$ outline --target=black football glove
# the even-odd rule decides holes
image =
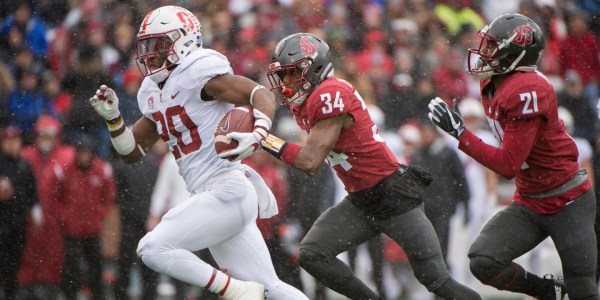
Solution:
[[[437,97],[431,100],[428,106],[430,112],[428,114],[429,119],[437,126],[457,139],[458,139],[465,129],[464,122],[462,118],[456,104],[456,99],[453,100],[453,105],[454,109],[452,111],[450,108],[441,98]]]

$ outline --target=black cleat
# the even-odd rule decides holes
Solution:
[[[544,275],[544,279],[548,281],[549,286],[549,290],[544,296],[539,298],[541,300],[562,300],[566,299],[567,294],[566,289],[564,282],[561,278],[556,278],[550,274]]]

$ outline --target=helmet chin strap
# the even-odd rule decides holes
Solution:
[[[291,97],[291,98],[295,100],[289,101],[290,105],[296,106],[300,106],[306,99],[308,95],[308,93],[304,93],[303,95],[299,96],[297,96],[300,91],[300,89],[296,94]]]
[[[158,83],[162,82],[168,78],[170,74],[170,71],[165,68],[160,71],[150,75],[147,76],[151,78],[150,79],[156,83]]]

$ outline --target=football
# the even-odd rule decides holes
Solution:
[[[241,106],[233,109],[224,114],[220,120],[215,130],[215,150],[217,154],[236,148],[238,145],[238,141],[234,139],[230,139],[226,138],[226,135],[232,132],[252,132],[254,128],[254,122],[255,122],[251,106]],[[238,155],[228,157],[229,160],[234,160]]]

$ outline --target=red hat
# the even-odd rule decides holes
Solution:
[[[21,137],[21,131],[17,126],[11,125],[6,127],[0,131],[0,139],[12,138],[17,137]]]
[[[62,128],[59,122],[54,118],[50,116],[46,115],[42,115],[37,120],[34,127],[34,131],[36,135],[47,135],[55,137],[59,136],[61,132]]]

